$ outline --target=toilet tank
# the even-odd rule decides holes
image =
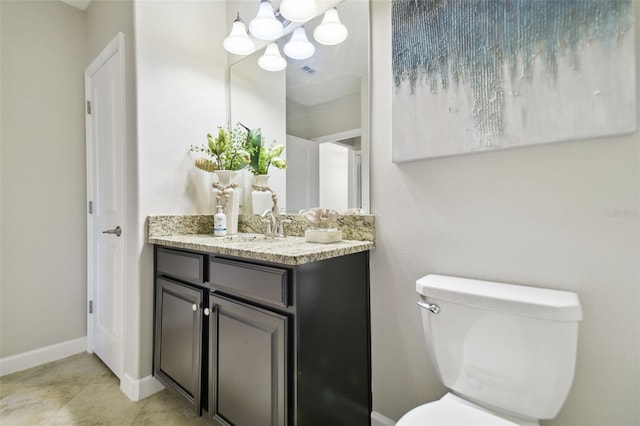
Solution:
[[[443,384],[460,396],[486,407],[505,411],[521,416],[537,419],[554,418],[564,404],[573,380],[576,357],[578,326],[582,313],[577,295],[570,292],[436,275],[429,275],[416,281],[416,289],[424,303],[439,305],[438,314],[423,307],[422,318],[429,352]]]

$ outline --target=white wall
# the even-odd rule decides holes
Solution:
[[[439,398],[444,392],[429,362],[414,288],[416,279],[428,273],[435,273],[577,291],[585,314],[580,329],[576,376],[571,394],[559,417],[542,425],[640,425],[639,386],[640,224],[639,132],[633,134],[398,164],[391,164],[391,103],[392,99],[390,1],[373,1],[372,30],[372,210],[376,213],[377,247],[371,258],[373,393],[374,410],[394,420],[416,405]],[[610,214],[615,209],[629,212],[625,217]],[[636,22],[640,22],[640,8],[636,7]]]
[[[153,278],[152,246],[143,242],[146,216],[158,214],[211,214],[210,176],[194,167],[188,149],[191,144],[206,143],[206,133],[215,131],[218,125],[226,123],[227,117],[225,78],[226,74],[226,55],[221,47],[226,32],[225,5],[223,1],[141,1],[134,4],[136,35],[137,121],[139,202],[138,227],[141,236],[138,251],[140,258],[139,304],[140,310],[140,361],[139,378],[151,373],[152,360]]]
[[[307,106],[291,101],[287,101],[287,133],[299,137],[307,139],[311,139],[351,130],[361,128],[361,93],[356,93],[347,95],[325,103],[312,106]]]
[[[361,97],[360,93],[353,93],[323,104],[316,105],[310,108],[311,115],[312,133],[311,138],[315,138],[350,130],[361,128]]]
[[[286,71],[275,72],[265,71],[257,65],[257,61],[264,51],[262,50],[233,64],[230,74],[230,117],[233,127],[239,122],[252,129],[260,128],[267,145],[273,142],[286,145],[286,104],[285,100],[286,92]],[[278,196],[278,207],[282,209],[287,207],[286,180],[287,171],[271,166],[269,170],[269,178],[268,185]],[[250,172],[244,170],[243,201],[243,213],[251,213],[253,208],[251,204],[251,194],[253,182],[253,178]],[[286,149],[281,156],[286,160]]]
[[[84,116],[85,21],[84,13],[61,2],[41,1],[4,1],[0,2],[1,18],[1,144],[1,217],[0,221],[2,254],[0,269],[0,357],[7,357],[54,344],[80,338],[86,335],[86,210]]]

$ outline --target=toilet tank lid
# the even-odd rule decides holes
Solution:
[[[416,291],[424,296],[479,308],[513,314],[560,321],[578,321],[582,319],[582,311],[578,297],[575,293],[564,291],[525,286],[431,274],[416,280]]]

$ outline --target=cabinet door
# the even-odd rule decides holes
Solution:
[[[201,409],[202,333],[203,322],[202,318],[203,298],[203,291],[198,289],[158,277],[156,283],[154,362],[154,374],[163,384],[176,390],[194,405],[196,412],[200,415]]]
[[[210,378],[211,412],[215,420],[224,425],[243,426],[286,426],[287,419],[287,317],[282,315],[220,296],[212,295],[210,299],[212,313],[210,327]]]

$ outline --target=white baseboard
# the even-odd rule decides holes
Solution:
[[[141,379],[134,379],[124,372],[120,382],[120,389],[131,401],[138,401],[148,397],[164,389],[164,386],[152,376],[147,376]]]
[[[0,376],[6,375],[44,364],[86,351],[87,347],[87,341],[86,336],[80,338],[48,346],[8,357],[0,358]]]
[[[375,411],[372,411],[371,418],[371,426],[394,426],[395,422],[392,420]]]

